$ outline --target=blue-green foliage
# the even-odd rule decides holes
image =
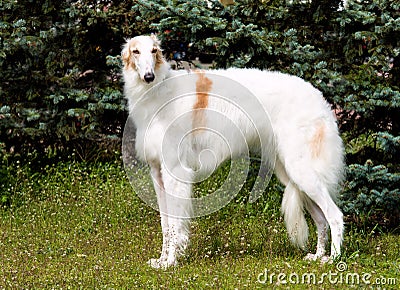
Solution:
[[[398,185],[400,182],[400,173],[390,173],[387,167],[380,165],[375,166],[370,159],[364,165],[356,164],[352,164],[348,167],[347,174],[348,180],[340,202],[344,213],[357,220],[365,222],[366,217],[373,218],[374,221],[381,224],[390,224],[394,226],[398,226],[398,218],[400,214],[400,189]]]
[[[0,2],[2,17],[0,24],[1,37],[0,47],[1,88],[0,93],[0,140],[5,143],[7,150],[11,149],[19,153],[26,152],[34,149],[44,151],[62,147],[67,150],[85,144],[93,144],[98,141],[112,139],[121,134],[125,115],[124,103],[120,87],[119,76],[121,63],[118,57],[106,57],[110,54],[118,55],[121,47],[120,40],[123,36],[123,30],[128,31],[122,20],[125,16],[118,10],[124,8],[122,4],[114,10],[108,10],[106,1],[19,1],[8,0]]]

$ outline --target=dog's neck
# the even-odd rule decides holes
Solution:
[[[163,81],[169,77],[170,77],[171,73],[170,74],[171,69],[170,65],[164,58],[163,61],[155,70],[155,74],[156,76],[155,81],[152,82],[153,86]]]

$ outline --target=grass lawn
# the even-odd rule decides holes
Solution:
[[[158,213],[150,208],[135,195],[120,163],[97,164],[71,163],[46,166],[41,173],[31,173],[23,168],[16,169],[17,180],[8,190],[13,191],[15,198],[8,207],[0,209],[0,289],[232,289],[268,289],[272,288],[291,289],[346,289],[350,287],[358,289],[398,289],[400,284],[400,236],[393,232],[383,232],[378,228],[358,228],[347,224],[342,257],[339,261],[326,265],[302,260],[306,253],[290,245],[279,210],[281,195],[281,187],[272,182],[266,195],[253,204],[245,203],[246,193],[241,193],[227,206],[214,214],[193,220],[191,243],[185,257],[181,258],[179,267],[166,270],[154,270],[145,263],[149,258],[158,257],[161,246],[161,237]],[[315,228],[311,227],[309,246],[313,250],[316,240]]]

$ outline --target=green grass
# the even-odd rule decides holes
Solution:
[[[347,225],[341,261],[347,263],[347,270],[343,272],[336,270],[337,263],[322,265],[317,262],[309,262],[302,259],[305,253],[290,245],[279,210],[281,195],[280,186],[272,182],[265,196],[253,204],[246,203],[246,193],[240,193],[232,203],[216,213],[193,220],[191,243],[185,257],[181,258],[179,267],[166,270],[155,270],[146,265],[146,261],[159,255],[161,238],[158,213],[147,206],[134,194],[120,163],[89,164],[81,163],[68,163],[44,167],[42,173],[34,173],[23,167],[17,170],[18,181],[8,185],[15,198],[6,208],[0,209],[0,289],[228,289],[312,288],[319,289],[346,289],[350,286],[354,288],[397,289],[400,284],[399,252],[400,240],[398,234],[367,228],[362,229]],[[302,276],[308,274],[316,276],[316,283],[311,285],[301,281]],[[352,283],[349,275],[346,283],[346,275],[355,273],[360,279],[360,283]],[[309,244],[313,248],[317,239],[313,228]],[[368,285],[361,280],[364,274],[371,275],[363,277],[372,283]],[[385,284],[378,288],[377,279]],[[339,274],[328,279],[328,273]],[[289,277],[297,284],[290,284]],[[257,281],[264,280],[265,285]],[[282,281],[278,282],[278,274]]]

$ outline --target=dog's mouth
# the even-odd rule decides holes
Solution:
[[[147,72],[144,76],[144,81],[148,83],[152,83],[150,82],[154,81],[155,77],[154,73],[150,72],[148,74]]]

